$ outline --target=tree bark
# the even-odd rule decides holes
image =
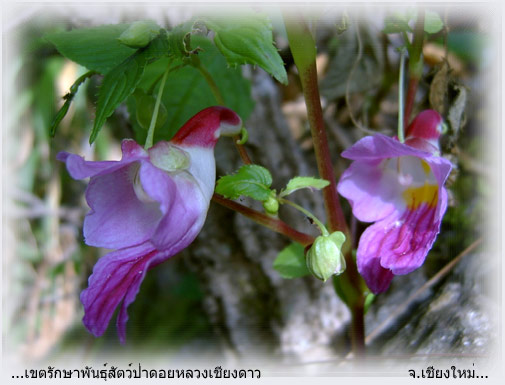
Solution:
[[[329,281],[325,284],[311,277],[290,280],[281,278],[271,265],[279,252],[290,243],[287,239],[263,227],[236,213],[212,203],[207,220],[197,240],[184,257],[191,269],[198,274],[205,292],[205,307],[225,346],[239,356],[254,354],[279,354],[283,356],[299,356],[309,360],[312,355],[318,359],[335,354],[333,340],[341,336],[350,317],[348,310],[335,294]],[[246,145],[253,162],[269,169],[274,177],[273,187],[278,191],[295,175],[317,176],[316,166],[312,151],[305,153],[293,136],[282,113],[279,89],[265,72],[255,71],[252,75],[253,86],[252,91],[256,105],[252,115],[246,123],[250,137]],[[241,165],[240,158],[227,140],[221,140],[216,149],[217,175],[224,175],[237,169]],[[293,199],[323,219],[324,215],[320,193],[308,193],[301,191],[293,195]],[[316,235],[316,231],[302,214],[287,207],[281,207],[279,216],[298,229]],[[262,211],[261,205],[245,199],[243,203]]]

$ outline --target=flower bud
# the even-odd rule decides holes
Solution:
[[[345,260],[341,252],[342,245],[345,241],[345,235],[341,232],[338,231],[326,236],[322,235],[316,238],[316,239],[306,255],[307,266],[310,272],[317,278],[323,281],[325,281],[333,275],[336,274],[340,274],[345,270],[346,266]]]
[[[160,28],[155,22],[151,21],[135,21],[119,36],[118,40],[123,44],[129,47],[134,48],[141,48],[147,46],[160,32]]]
[[[279,209],[279,203],[277,199],[275,197],[275,191],[267,200],[263,202],[263,206],[267,214],[273,215],[277,214],[277,213]]]

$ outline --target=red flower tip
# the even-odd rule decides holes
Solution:
[[[407,129],[407,139],[412,138],[419,138],[427,140],[436,140],[440,137],[442,130],[442,118],[438,112],[434,110],[428,109],[430,110],[425,110],[418,114],[415,118],[410,124]]]
[[[174,144],[191,147],[195,146],[207,148],[213,148],[221,134],[238,134],[242,126],[242,122],[240,118],[235,112],[228,108],[220,106],[215,106],[204,109],[187,121],[181,129],[177,133],[171,141]]]

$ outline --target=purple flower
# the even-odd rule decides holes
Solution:
[[[203,226],[214,189],[215,179],[214,147],[220,134],[237,134],[243,123],[233,111],[223,107],[210,107],[200,112],[188,121],[170,142],[162,141],[146,151],[133,140],[127,139],[122,142],[122,159],[118,161],[86,161],[80,156],[61,151],[56,158],[65,162],[69,173],[75,180],[91,177],[86,192],[86,199],[91,209],[85,218],[83,228],[85,243],[91,246],[116,249],[100,259],[94,267],[93,273],[89,278],[88,287],[80,294],[85,312],[83,323],[92,334],[99,336],[104,333],[116,307],[123,301],[117,318],[117,325],[120,341],[124,343],[128,317],[127,308],[134,300],[147,271],[181,251],[193,241]]]
[[[360,238],[357,253],[357,267],[369,287],[375,294],[386,291],[394,275],[408,274],[422,265],[439,231],[442,218],[447,208],[447,192],[443,185],[451,169],[451,163],[438,155],[438,138],[440,134],[442,121],[440,116],[434,110],[426,110],[419,114],[408,128],[405,145],[397,140],[380,134],[363,138],[350,148],[342,153],[343,157],[354,160],[350,167],[343,173],[338,185],[338,192],[350,202],[353,213],[358,220],[365,222],[376,222],[367,228]]]

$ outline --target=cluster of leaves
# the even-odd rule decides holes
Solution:
[[[313,177],[299,176],[295,177],[288,181],[287,185],[277,195],[277,190],[271,189],[272,181],[272,177],[269,171],[264,167],[257,165],[244,165],[234,174],[221,177],[217,183],[216,192],[230,199],[235,199],[241,196],[245,196],[262,202],[266,212],[271,215],[277,215],[279,204],[287,203],[285,197],[301,189],[307,188],[313,190],[319,190],[328,186],[329,182],[326,180]],[[281,276],[288,279],[302,277],[310,274],[306,264],[304,247],[298,243],[293,242],[280,252],[275,260],[273,265],[274,269],[278,271]]]
[[[273,43],[271,23],[265,15],[252,12],[247,16],[247,23],[243,24],[240,20],[231,25],[219,19],[202,17],[176,26],[170,30],[161,27],[151,21],[140,21],[129,24],[107,25],[48,34],[44,37],[54,45],[63,56],[87,68],[88,72],[75,81],[68,94],[64,96],[65,102],[53,121],[50,131],[53,136],[58,125],[65,115],[80,85],[91,76],[104,75],[98,93],[94,123],[90,136],[90,143],[94,142],[103,125],[124,100],[132,117],[132,124],[138,141],[144,140],[155,102],[154,92],[166,69],[171,68],[166,82],[168,91],[163,94],[155,140],[170,139],[184,122],[200,110],[219,102],[202,73],[201,66],[210,75],[223,95],[225,104],[236,111],[245,121],[254,107],[250,94],[250,85],[236,66],[247,63],[257,65],[271,74],[280,82],[287,83],[287,76],[281,59]],[[214,30],[214,43],[202,30],[207,28]],[[224,90],[235,90],[231,94]]]

